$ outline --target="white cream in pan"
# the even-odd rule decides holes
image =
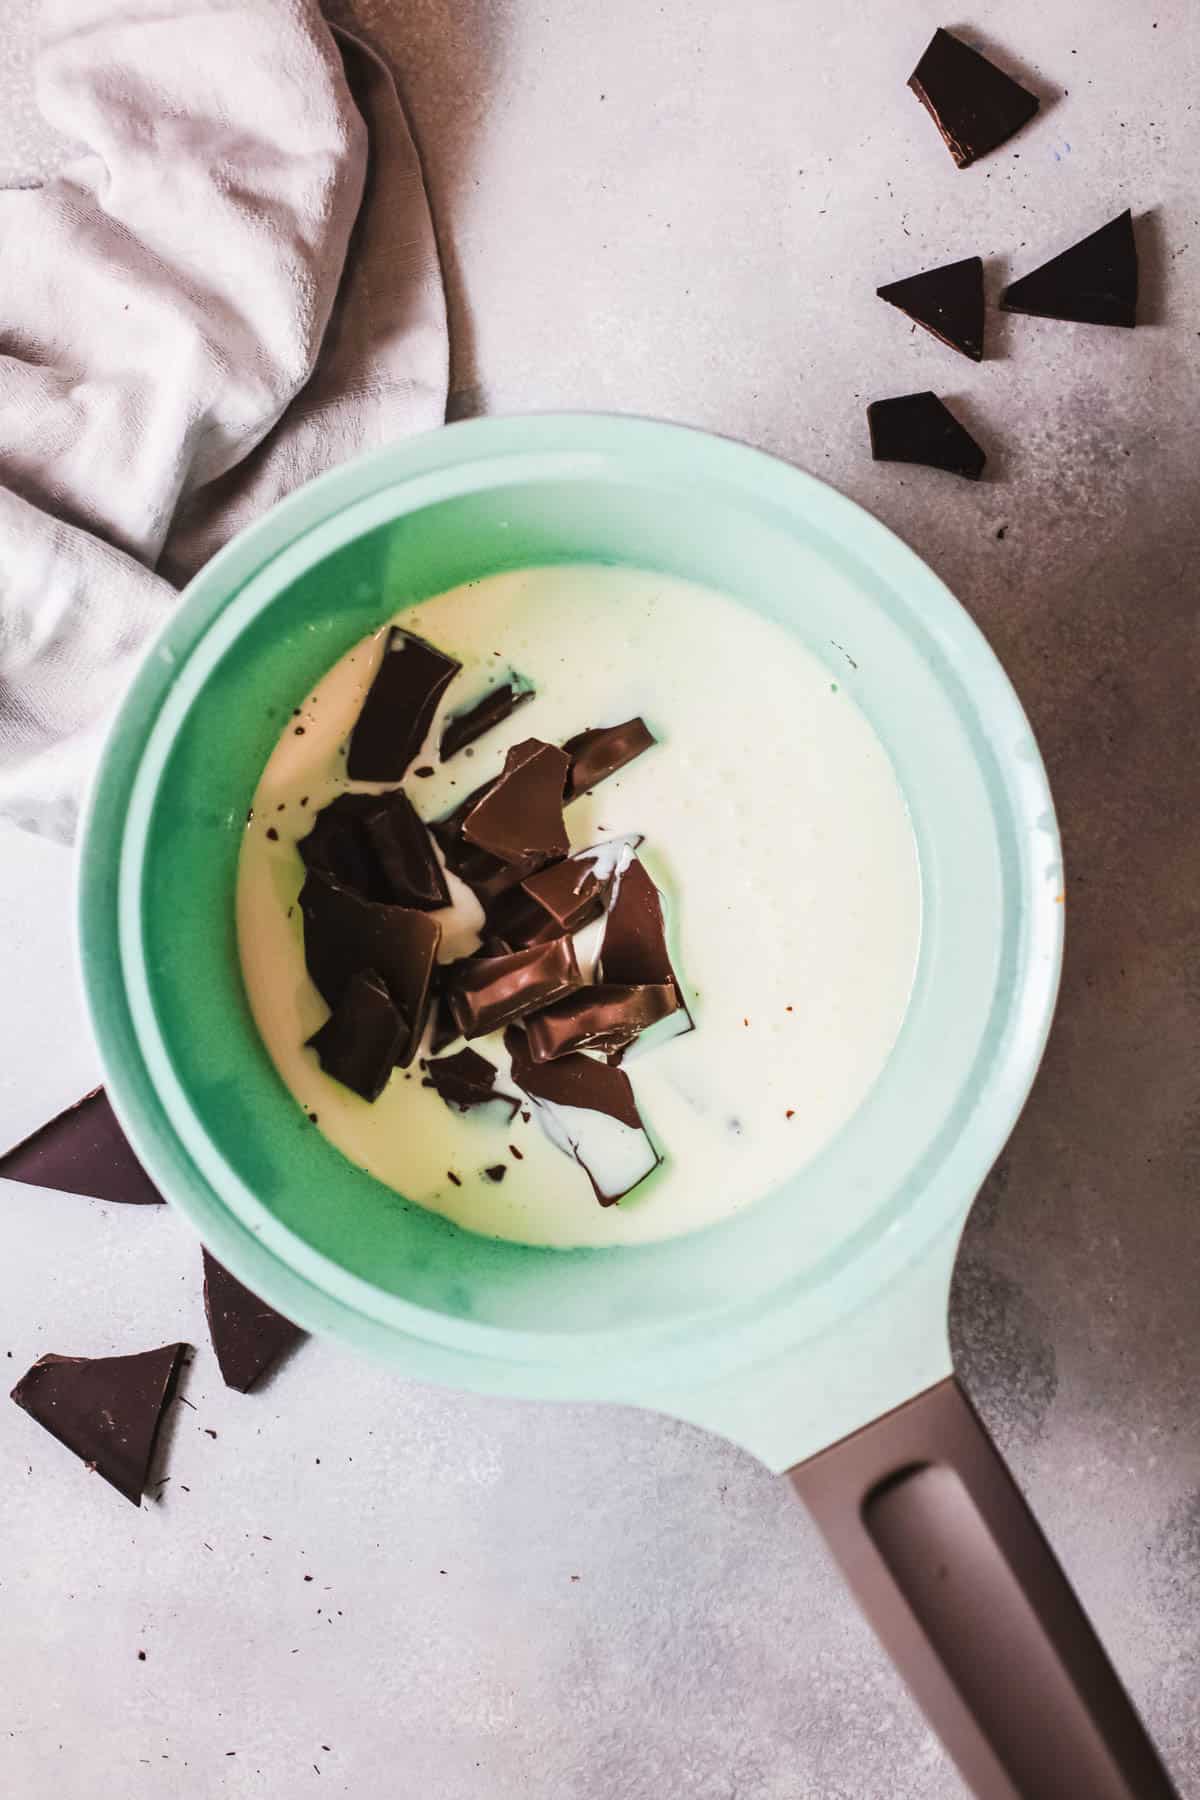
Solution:
[[[298,893],[305,873],[295,846],[319,808],[347,787],[341,754],[382,654],[383,630],[348,652],[290,718],[257,789],[240,860],[237,906],[242,969],[255,1019],[283,1081],[341,1152],[405,1196],[480,1233],[559,1248],[640,1243],[692,1231],[749,1205],[810,1159],[854,1113],[881,1069],[903,1019],[919,948],[920,888],[915,846],[900,789],[881,745],[833,671],[782,629],[719,593],[647,572],[582,564],[517,571],[465,585],[396,615],[401,624],[462,662],[404,785],[423,819],[438,818],[501,768],[507,748],[532,736],[557,745],[584,729],[643,715],[659,744],[566,809],[572,849],[635,832],[645,839],[640,856],[666,898],[673,960],[697,1029],[628,1056],[624,1065],[663,1164],[618,1206],[599,1207],[585,1173],[531,1120],[494,1106],[463,1114],[421,1084],[420,1064],[396,1072],[373,1105],[326,1076],[305,1044],[329,1012],[305,971]],[[436,754],[443,723],[516,671],[535,685],[535,697],[445,765]],[[443,962],[475,949],[481,909],[452,876],[453,913],[443,913]],[[507,1077],[508,1061],[499,1034],[474,1043]],[[507,1164],[499,1184],[483,1171]]]

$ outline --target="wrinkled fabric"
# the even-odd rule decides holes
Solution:
[[[448,362],[445,308],[435,238],[417,156],[390,75],[366,47],[330,32],[311,0],[200,0],[167,9],[158,0],[46,0],[37,75],[39,104],[49,121],[87,149],[42,188],[0,191],[0,817],[68,841],[108,717],[182,584],[241,526],[305,480],[357,452],[444,419]]]

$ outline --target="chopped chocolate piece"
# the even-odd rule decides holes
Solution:
[[[346,772],[352,780],[400,781],[423,744],[443,692],[462,665],[401,627],[390,628],[381,662],[350,737]]]
[[[459,1038],[461,1034],[450,1012],[445,994],[441,989],[441,965],[437,971],[439,986],[431,1005],[431,1029],[430,1046],[432,1054],[436,1055]]]
[[[383,1090],[401,1054],[407,1049],[411,1033],[407,1019],[396,1007],[383,980],[372,970],[359,970],[351,976],[329,1018],[306,1042],[316,1051],[323,1071],[372,1103]]]
[[[582,985],[582,979],[573,944],[567,936],[548,943],[530,946],[503,956],[464,959],[450,967],[447,989],[450,1009],[465,1038],[472,1039],[492,1031],[530,1011],[549,1005]]]
[[[1005,289],[999,303],[1003,310],[1062,320],[1127,327],[1135,327],[1138,292],[1138,259],[1131,212],[1127,209],[1104,226]]]
[[[567,854],[569,842],[563,820],[563,793],[569,765],[565,751],[531,738],[510,750],[500,776],[462,821],[462,837],[510,867],[536,857],[542,863]]]
[[[0,1157],[0,1178],[122,1204],[162,1204],[163,1198],[140,1165],[119,1124],[103,1089],[97,1088]]]
[[[1038,111],[1039,100],[985,57],[943,29],[938,28],[907,84],[931,115],[960,170],[1009,139]]]
[[[985,315],[982,260],[975,256],[889,283],[876,289],[878,296],[899,309],[949,347],[978,362],[983,359]]]
[[[385,797],[379,809],[364,815],[363,826],[390,891],[378,897],[423,910],[436,910],[450,905],[449,891],[434,849],[429,830],[401,789]]]
[[[136,1506],[140,1506],[162,1416],[172,1393],[187,1345],[174,1343],[144,1353],[100,1358],[69,1357],[48,1353],[33,1365],[12,1391],[11,1399]]]
[[[353,976],[364,970],[375,970],[409,1027],[408,1039],[397,1060],[406,1067],[416,1053],[425,1025],[434,962],[442,927],[426,912],[366,900],[321,872],[309,871],[298,898],[304,918],[304,949],[309,974],[331,1010],[336,1008]]]
[[[449,718],[443,730],[439,750],[440,759],[443,763],[510,716],[517,707],[534,697],[533,684],[523,683],[519,677],[491,691],[474,706]]]
[[[631,762],[657,742],[641,717],[634,717],[618,725],[588,729],[567,740],[563,747],[572,760],[566,783],[565,798],[569,801],[590,790]]]
[[[641,835],[632,834],[583,849],[525,879],[518,889],[502,894],[489,913],[487,920],[515,946],[524,946],[578,931],[601,915],[615,894],[621,877],[642,841]]]
[[[616,896],[608,916],[599,957],[601,979],[606,983],[630,986],[669,984],[675,990],[679,1005],[683,1005],[682,994],[669,955],[661,894],[639,858],[635,857],[622,875]]]
[[[985,453],[937,396],[928,391],[872,402],[867,409],[873,459],[928,465],[974,480],[980,479],[986,460]]]
[[[423,1065],[428,1081],[447,1105],[466,1113],[469,1109],[498,1101],[508,1106],[510,1122],[520,1106],[520,1100],[495,1088],[497,1069],[488,1059],[468,1047],[452,1056],[431,1059]]]
[[[534,1061],[540,1064],[572,1052],[588,1050],[612,1056],[625,1050],[644,1030],[678,1010],[681,1001],[672,983],[633,985],[603,983],[584,988],[525,1020],[528,1048]]]
[[[240,1283],[205,1248],[203,1255],[205,1312],[212,1344],[225,1386],[246,1393],[289,1348],[307,1335]]]
[[[507,1171],[507,1165],[503,1164],[496,1164],[485,1168],[484,1172],[485,1176],[494,1182],[499,1183],[505,1178]]]
[[[365,818],[379,808],[386,796],[345,792],[315,813],[309,833],[297,842],[297,849],[307,868],[323,872],[368,899],[386,899],[388,893],[374,848],[365,831]]]
[[[644,1127],[628,1077],[621,1071],[582,1054],[567,1055],[543,1064],[533,1062],[524,1031],[511,1025],[505,1032],[505,1044],[510,1053],[512,1080],[531,1098],[545,1134],[584,1168],[600,1205],[612,1205],[645,1179],[662,1160]]]
[[[448,868],[471,887],[485,908],[491,905],[499,896],[544,865],[551,858],[541,854],[532,854],[511,865],[466,840],[463,834],[464,821],[477,805],[495,789],[502,777],[496,777],[473,790],[453,811],[430,826],[441,847]],[[520,766],[514,759],[527,760],[538,747],[537,740],[529,740],[509,751],[507,765]]]

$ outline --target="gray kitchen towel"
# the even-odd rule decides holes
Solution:
[[[312,0],[45,0],[37,72],[39,106],[53,125],[87,149],[43,187],[0,191],[0,817],[69,842],[81,798],[111,711],[185,580],[244,523],[305,480],[356,452],[443,420],[449,368],[445,308],[434,233],[416,152],[390,74],[361,43],[331,33]]]

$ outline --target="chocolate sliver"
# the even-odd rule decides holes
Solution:
[[[599,957],[600,978],[603,982],[629,986],[668,984],[678,991],[678,984],[669,954],[661,894],[639,858],[635,857],[621,876],[619,888],[608,916]]]
[[[316,1052],[323,1071],[370,1102],[374,1102],[385,1086],[400,1056],[406,1051],[411,1035],[408,1022],[396,1006],[384,982],[372,969],[352,974],[329,1018],[306,1042]]]
[[[11,1399],[136,1506],[140,1505],[163,1413],[171,1396],[187,1345],[174,1343],[144,1353],[102,1358],[67,1357],[48,1353],[33,1365],[12,1390]]]
[[[403,790],[387,795],[379,808],[366,814],[363,821],[364,829],[387,886],[387,894],[379,896],[393,903],[425,910],[436,910],[450,905],[449,891],[428,830]]]
[[[488,1059],[468,1047],[452,1056],[445,1056],[431,1059],[424,1064],[425,1077],[446,1104],[463,1112],[498,1101],[508,1106],[510,1120],[520,1108],[520,1097],[496,1088],[498,1071]]]
[[[547,1063],[534,1063],[524,1031],[511,1027],[505,1032],[505,1045],[510,1054],[512,1080],[531,1099],[540,1126],[555,1145],[573,1158],[588,1176],[597,1200],[603,1206],[614,1204],[641,1183],[662,1161],[642,1122],[628,1077],[621,1071],[581,1054],[567,1055]]]
[[[1135,327],[1138,292],[1138,260],[1131,213],[1128,209],[1113,220],[1004,290],[999,303],[1003,310],[1069,321],[1129,327]]]
[[[462,821],[462,836],[470,843],[509,866],[521,864],[533,856],[543,862],[566,855],[570,844],[563,821],[563,793],[569,764],[565,751],[536,740],[528,740],[510,750],[502,773]]]
[[[1038,111],[1039,99],[985,57],[948,32],[938,28],[907,84],[931,115],[958,167],[963,169],[1013,136]]]
[[[565,788],[565,799],[569,801],[590,790],[637,758],[657,742],[641,717],[635,717],[614,726],[588,729],[567,740],[563,748],[571,760]]]
[[[440,759],[443,763],[509,717],[517,707],[534,697],[535,690],[531,684],[523,682],[520,677],[494,689],[472,707],[450,717],[443,730],[439,748]]]
[[[414,909],[367,901],[323,873],[310,871],[298,897],[304,921],[304,949],[309,974],[331,1010],[336,1010],[353,976],[365,970],[374,970],[411,1029],[396,1061],[406,1067],[415,1054],[425,1026],[432,974],[442,928],[430,914]]]
[[[103,1089],[97,1088],[0,1157],[0,1177],[26,1184],[123,1204],[162,1204],[163,1198],[141,1166],[121,1128]]]
[[[972,480],[980,479],[986,460],[984,451],[935,394],[927,391],[872,402],[867,409],[873,459],[919,464],[942,469]]]
[[[581,986],[582,978],[572,941],[565,936],[548,943],[530,946],[502,956],[465,959],[449,967],[446,991],[451,1012],[464,1037],[471,1040],[556,1001]]]
[[[347,774],[351,780],[399,781],[422,747],[442,694],[462,664],[396,625],[389,632],[382,659],[350,737],[346,766]]]
[[[671,983],[631,986],[603,983],[586,987],[526,1019],[525,1028],[529,1051],[533,1061],[540,1064],[585,1049],[612,1057],[629,1047],[645,1030],[678,1010],[680,1002],[675,988]]]
[[[878,296],[903,312],[949,347],[978,362],[983,358],[985,315],[982,260],[976,256],[889,283],[876,289]]]
[[[233,1390],[245,1393],[271,1368],[286,1351],[307,1335],[236,1280],[207,1250],[203,1250],[204,1304],[210,1337],[224,1383]]]

